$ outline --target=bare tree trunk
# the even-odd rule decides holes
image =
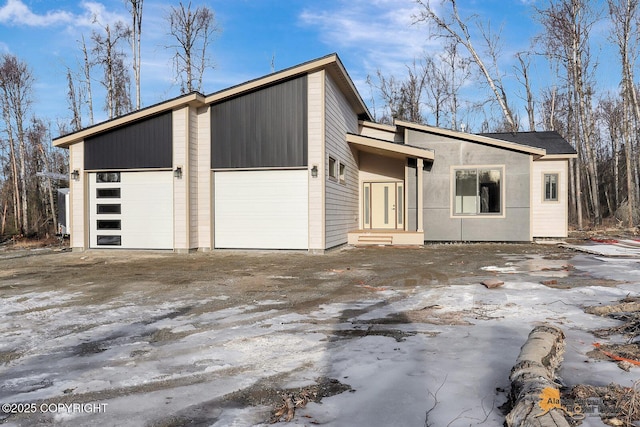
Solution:
[[[513,403],[513,408],[505,418],[507,427],[569,427],[569,423],[565,419],[563,410],[559,409],[560,403],[560,394],[555,379],[555,374],[562,362],[565,347],[564,334],[560,329],[550,325],[542,325],[534,327],[522,348],[515,364],[511,371],[510,378],[512,383],[511,392],[511,399]]]
[[[140,82],[141,60],[141,36],[142,18],[143,0],[124,0],[131,7],[132,27],[131,43],[132,47],[132,59],[136,91],[136,110],[141,109]]]
[[[57,233],[58,228],[58,224],[57,215],[55,207],[55,201],[53,193],[53,188],[50,176],[47,176],[47,182],[50,210],[51,208],[51,217],[54,227],[54,233]],[[38,148],[42,156],[43,162],[45,166],[45,170],[49,172],[51,171],[50,164],[47,154],[44,149],[42,143],[38,144]]]
[[[527,113],[529,124],[529,131],[535,131],[535,107],[533,95],[531,89],[531,85],[529,75],[529,58],[523,58],[523,55],[520,51],[516,56],[520,64],[520,72],[522,76],[521,84],[523,84],[525,91],[525,98],[526,104],[525,108]]]
[[[72,74],[71,69],[67,68],[68,94],[68,99],[70,108],[73,116],[72,121],[72,125],[73,131],[77,131],[82,129],[82,115],[79,101],[76,94],[76,90]]]
[[[89,62],[89,58],[85,40],[83,34],[82,39],[82,49],[84,60],[84,80],[86,91],[90,125],[94,125],[93,97],[92,99],[91,73],[91,63]]]
[[[2,223],[1,221],[0,232],[0,236],[4,236],[6,228],[6,219],[8,204],[8,200],[5,199],[3,208]]]

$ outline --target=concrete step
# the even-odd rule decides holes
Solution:
[[[366,234],[358,236],[358,244],[363,245],[393,245],[393,235],[387,234]]]

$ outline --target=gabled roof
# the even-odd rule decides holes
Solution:
[[[576,151],[557,131],[541,131],[543,132],[491,133],[482,133],[481,135],[502,140],[533,147],[545,149],[547,156],[556,155],[577,155]]]
[[[431,126],[396,120],[393,123],[400,128],[405,128],[441,136],[474,142],[497,147],[522,152],[539,156],[545,156],[546,152],[544,148],[526,145],[505,140],[491,137],[450,130]]]
[[[53,146],[66,147],[93,135],[119,127],[160,113],[178,109],[190,104],[197,107],[218,102],[265,87],[300,76],[321,70],[325,70],[333,78],[360,119],[371,120],[371,115],[337,54],[333,53],[329,55],[288,68],[205,96],[199,93],[195,92],[172,99],[80,130],[54,139]]]

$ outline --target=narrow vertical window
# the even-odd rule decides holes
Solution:
[[[333,179],[337,179],[336,164],[336,159],[330,156],[329,159],[329,165],[328,163],[329,169],[329,177]]]
[[[365,183],[364,188],[364,202],[363,200],[364,208],[364,225],[369,227],[370,223],[370,185]]]
[[[544,201],[558,201],[558,173],[552,174],[544,174]]]
[[[388,224],[389,222],[389,187],[385,185],[384,190],[384,224]]]
[[[346,182],[346,176],[345,178],[346,172],[346,168],[345,164],[341,163],[339,165],[339,179],[340,183],[345,184]]]
[[[397,186],[397,221],[399,226],[403,224],[404,208],[403,204],[404,196],[403,187],[400,183]]]

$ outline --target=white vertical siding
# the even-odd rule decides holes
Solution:
[[[179,109],[172,112],[173,123],[173,168],[182,167],[183,176],[182,179],[173,178],[174,194],[174,250],[188,250],[189,229],[188,206],[189,200],[188,193],[189,175],[188,152],[188,118],[189,106]]]
[[[325,171],[324,142],[324,71],[319,71],[308,75],[308,166],[310,170],[315,164],[318,168],[318,178],[309,178],[309,212],[308,216],[309,224],[309,250],[325,250],[324,221],[325,208],[324,203],[324,185],[326,177]]]
[[[70,154],[69,158],[70,166],[70,171],[78,169],[81,175],[79,181],[70,180],[70,195],[71,199],[70,204],[70,217],[71,221],[70,244],[72,248],[83,250],[87,248],[88,242],[86,236],[88,233],[86,226],[86,205],[85,201],[86,193],[85,191],[86,179],[84,172],[84,141],[69,146]]]
[[[357,162],[346,140],[346,132],[358,133],[358,122],[357,115],[330,76],[326,73],[325,82],[325,113],[326,117],[325,124],[325,183],[326,187],[325,194],[325,248],[330,248],[338,245],[347,243],[348,232],[358,228],[358,184],[359,178]],[[329,155],[346,165],[345,184],[329,178],[328,167],[328,159]]]
[[[211,239],[212,232],[211,229],[211,213],[212,205],[211,196],[212,192],[211,185],[211,140],[210,117],[210,110],[208,106],[198,110],[197,115],[198,126],[197,143],[197,160],[196,165],[197,173],[197,188],[193,197],[197,199],[197,248],[204,250],[208,250],[213,247]]]
[[[533,237],[566,237],[568,233],[568,164],[567,160],[550,160],[548,161],[534,161],[533,164],[531,181],[532,205],[532,231]],[[556,172],[559,176],[558,183],[558,201],[544,201],[544,174],[551,174]]]

